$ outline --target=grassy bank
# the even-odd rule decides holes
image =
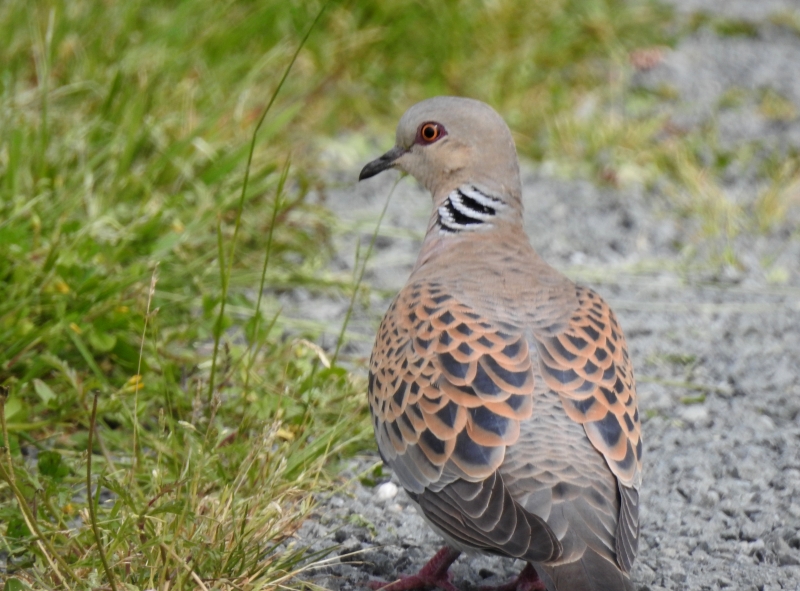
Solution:
[[[370,443],[362,380],[334,363],[312,343],[314,332],[298,330],[281,317],[276,294],[296,287],[351,292],[352,284],[324,274],[331,220],[305,196],[325,183],[317,161],[319,140],[347,130],[370,135],[391,133],[398,115],[411,103],[434,94],[464,94],[492,102],[509,120],[525,156],[556,161],[600,182],[612,181],[622,164],[632,162],[644,183],[674,166],[673,177],[706,180],[689,139],[661,145],[652,140],[664,122],[651,107],[658,96],[624,97],[643,107],[628,118],[608,115],[628,74],[630,50],[671,42],[665,30],[669,15],[653,4],[613,0],[410,1],[330,2],[301,52],[257,135],[247,189],[243,188],[252,134],[308,28],[322,9],[322,3],[186,1],[74,2],[9,0],[0,4],[0,383],[3,388],[3,453],[0,459],[0,580],[13,574],[5,588],[61,588],[256,589],[284,584],[303,553],[271,553],[312,507],[309,492],[328,489],[334,459]],[[600,105],[591,115],[575,115],[588,100]]]

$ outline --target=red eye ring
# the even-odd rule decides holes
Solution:
[[[441,125],[435,122],[426,122],[419,127],[418,134],[418,143],[430,144],[440,139],[445,134],[444,129]]]

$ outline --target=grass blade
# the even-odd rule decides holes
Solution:
[[[233,265],[236,244],[241,223],[241,217],[250,176],[250,172],[258,133],[264,122],[288,76],[298,56],[323,14],[329,3],[325,2],[322,6],[302,39],[285,70],[268,103],[262,112],[251,137],[243,182],[235,219],[234,232],[231,243],[227,273],[228,279]],[[212,400],[221,334],[215,334],[211,368],[209,381],[208,400]],[[219,317],[219,324],[221,325],[224,314],[228,292],[228,280],[223,283]]]
[[[395,189],[402,177],[400,177],[392,186],[378,219],[362,264],[356,278],[348,308],[337,339],[336,349],[331,359],[331,364],[336,365],[340,350],[344,342],[344,338],[354,307],[359,287],[362,283],[367,264],[371,256],[382,222]],[[356,260],[356,271],[358,268],[359,251],[357,249]]]
[[[97,487],[97,495],[96,500],[91,492],[92,479],[92,456],[93,436],[96,426],[96,418],[99,393],[95,391],[93,401],[88,435],[87,452],[86,485],[86,491],[91,527],[94,534],[99,556],[110,585],[113,591],[117,591],[116,579],[109,565],[97,523],[97,518],[95,505],[95,501],[99,501],[100,486]]]

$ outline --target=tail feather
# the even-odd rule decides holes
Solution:
[[[638,550],[639,526],[639,495],[638,490],[620,485],[619,489],[620,495],[620,506],[619,519],[616,531],[616,542],[615,547],[618,563],[626,572],[630,572]]]
[[[540,565],[544,575],[544,579],[549,591],[634,591],[634,587],[628,574],[624,572],[614,563],[603,557],[591,548],[587,547],[582,557],[577,561],[553,565]]]

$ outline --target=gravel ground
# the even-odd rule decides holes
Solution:
[[[644,420],[645,464],[641,517],[642,539],[632,578],[639,590],[800,590],[800,268],[800,214],[795,207],[783,225],[766,236],[739,235],[733,248],[742,266],[705,272],[688,263],[704,256],[696,226],[672,215],[668,203],[657,195],[631,189],[619,190],[558,178],[543,167],[523,166],[527,229],[535,247],[554,266],[600,292],[614,308],[627,335],[636,373]],[[800,118],[777,124],[761,116],[757,95],[770,88],[800,108],[800,37],[770,23],[773,13],[800,10],[800,2],[754,0],[722,2],[673,2],[682,11],[703,10],[757,23],[759,34],[753,38],[725,38],[703,30],[683,40],[656,68],[636,76],[634,84],[646,86],[671,85],[682,98],[669,107],[677,124],[691,128],[714,118],[724,145],[756,139],[777,150],[800,146]],[[364,588],[368,578],[390,579],[417,571],[439,546],[439,542],[386,474],[378,486],[364,486],[355,476],[380,462],[376,455],[355,458],[342,475],[348,483],[339,494],[322,500],[314,516],[302,526],[293,542],[320,550],[335,545],[332,564],[306,573],[305,580],[334,591]],[[404,284],[421,242],[431,200],[410,180],[403,180],[394,193],[366,278],[375,289],[368,306],[354,318],[347,353],[356,358],[368,355],[375,329],[391,295]],[[353,161],[340,189],[327,193],[326,202],[348,230],[339,237],[333,272],[352,270],[356,239],[366,241],[393,182],[390,173],[354,187],[357,166]],[[510,560],[470,555],[452,567],[456,584],[463,589],[502,582],[522,567]],[[340,319],[348,303],[298,292],[284,296],[287,309],[307,318]],[[732,171],[725,187],[733,199],[750,199],[761,181],[753,172]],[[733,109],[720,107],[720,97],[731,89],[743,89],[754,97]],[[687,258],[687,246],[697,254]]]

